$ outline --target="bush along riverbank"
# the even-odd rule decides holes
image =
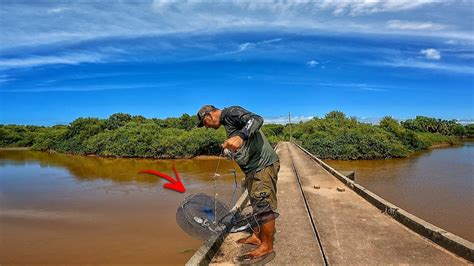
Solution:
[[[415,152],[427,149],[434,145],[442,143],[452,145],[460,143],[459,138],[454,135],[443,135],[437,132],[419,132],[406,128],[396,120],[390,117],[385,117],[381,120],[379,125],[373,125],[358,122],[355,118],[347,118],[342,112],[331,112],[323,118],[317,118],[297,126],[295,129],[296,136],[303,146],[314,154],[324,159],[378,159],[400,157],[406,157]]]
[[[194,127],[197,123],[197,117],[185,114],[178,118],[156,119],[148,119],[142,116],[133,116],[118,112],[106,119],[90,118],[79,118],[67,125],[57,125],[50,127],[25,125],[0,125],[0,147],[30,147],[34,150],[44,150],[85,155],[160,158],[186,158],[202,155],[218,155],[221,150],[220,146],[226,138],[224,129],[214,130]],[[359,122],[353,117],[348,117],[342,112],[334,111],[329,113],[323,118],[317,118],[291,125],[292,137],[304,147],[322,159],[374,159],[400,157],[405,157],[417,151],[424,150],[437,145],[454,145],[460,142],[458,137],[467,136],[474,137],[474,125],[463,126],[456,122],[424,117],[419,117],[401,122],[386,116],[376,125]],[[261,129],[272,143],[289,139],[290,125],[266,124]]]

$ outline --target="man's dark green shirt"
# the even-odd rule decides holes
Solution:
[[[260,129],[263,123],[263,118],[239,106],[233,106],[222,109],[220,121],[222,125],[224,125],[228,138],[238,135],[244,140],[244,142],[241,148],[235,152],[234,157],[237,162],[244,173],[248,174],[254,171],[259,171],[279,160],[279,157],[273,149],[263,133]]]

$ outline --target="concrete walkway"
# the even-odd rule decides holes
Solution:
[[[278,265],[285,264],[290,264],[294,265],[296,261],[300,265],[318,264],[319,265],[323,264],[323,258],[309,218],[297,180],[293,170],[292,162],[286,146],[279,146],[277,152],[280,158],[280,167],[277,190],[279,216],[276,221],[276,230],[274,248],[277,254],[274,260],[269,263]],[[244,245],[236,244],[235,241],[248,235],[241,233],[236,233],[228,236],[211,263],[216,264],[227,264],[232,262],[232,258],[247,252],[253,248],[251,245]]]
[[[279,144],[277,152],[280,157],[281,165],[278,183],[278,209],[281,215],[277,220],[277,231],[274,249],[277,255],[269,264],[316,265],[324,265],[323,253],[328,264],[437,264],[450,265],[469,264],[465,260],[449,252],[408,229],[387,215],[383,214],[376,208],[343,184],[331,174],[313,161],[302,151],[293,144],[285,142]],[[229,234],[211,264],[232,264],[232,258],[251,249],[251,245],[239,245],[234,242],[246,234]],[[300,187],[295,171],[298,175],[301,183]],[[345,188],[342,192],[336,188]],[[319,235],[319,242],[316,236]]]

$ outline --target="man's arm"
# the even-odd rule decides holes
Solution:
[[[247,111],[246,113],[241,115],[239,118],[242,123],[244,126],[238,133],[237,135],[241,137],[243,140],[247,140],[249,138],[256,132],[260,129],[263,124],[263,118],[260,116],[256,114]]]
[[[263,118],[260,116],[248,111],[243,108],[239,107],[232,107],[229,111],[229,122],[234,123],[235,127],[240,129],[236,135],[230,138],[224,143],[223,147],[228,148],[232,150],[237,150],[243,145],[243,141],[248,139],[260,129],[263,123]]]

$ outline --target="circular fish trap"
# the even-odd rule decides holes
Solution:
[[[229,213],[229,208],[223,203],[215,198],[203,193],[191,195],[185,199],[177,210],[176,215],[176,220],[180,227],[187,233],[193,237],[203,240],[205,240],[213,234],[219,233],[225,229],[225,225],[219,222]]]

